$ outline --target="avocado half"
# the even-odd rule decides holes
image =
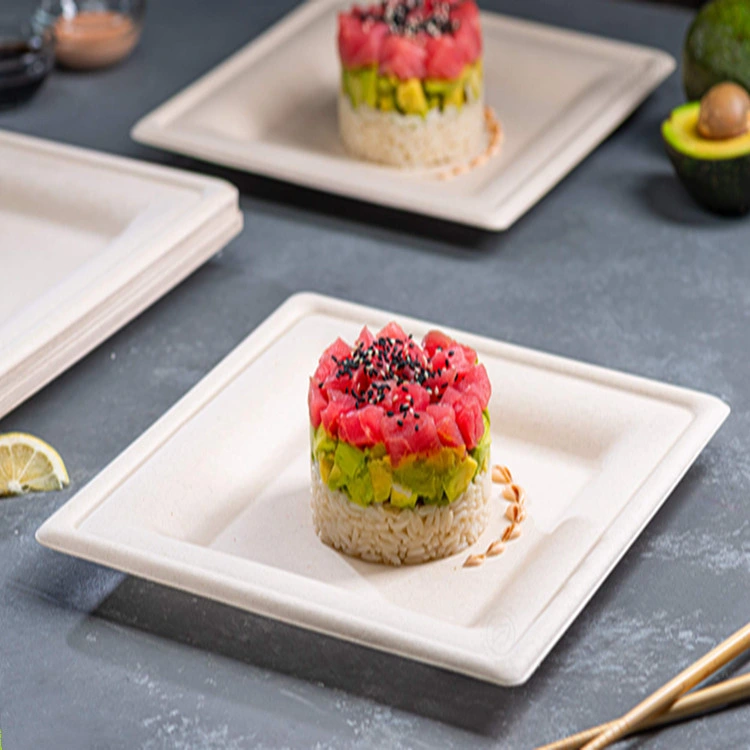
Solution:
[[[697,130],[701,102],[692,102],[676,108],[668,119],[663,122],[661,131],[668,155],[680,179],[692,197],[701,205],[717,213],[728,215],[741,215],[750,211],[750,132],[725,140],[712,140],[702,137]]]
[[[688,101],[699,100],[713,85],[725,81],[734,81],[750,91],[750,0],[714,0],[701,8],[689,29],[683,48],[683,81]]]

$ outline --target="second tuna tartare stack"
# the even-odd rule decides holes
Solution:
[[[478,8],[474,0],[386,0],[366,7],[355,6],[351,11],[339,15],[338,47],[343,70],[339,107],[339,127],[344,145],[355,156],[399,167],[425,167],[469,160],[481,150],[484,137],[483,78],[482,67],[482,34]]]
[[[324,352],[309,386],[308,401],[311,429],[313,522],[322,541],[348,554],[370,561],[394,564],[423,562],[457,553],[475,542],[488,523],[490,431],[488,405],[492,389],[484,366],[478,363],[475,351],[436,331],[428,333],[421,346],[393,322],[374,336],[365,327],[353,347],[339,338]]]

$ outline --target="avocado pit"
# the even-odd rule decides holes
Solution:
[[[737,137],[746,133],[750,128],[750,96],[744,88],[734,83],[726,82],[714,85],[701,99],[697,130],[701,137],[712,140],[723,140]]]

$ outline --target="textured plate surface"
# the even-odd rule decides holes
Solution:
[[[324,347],[338,335],[353,340],[364,322],[375,328],[392,319],[388,313],[303,293],[290,299],[160,420],[41,527],[36,538],[49,547],[271,617],[501,684],[511,685],[525,682],[640,532],[728,414],[729,408],[715,397],[461,333],[460,338],[476,348],[492,379],[493,461],[507,464],[528,492],[529,515],[520,538],[511,542],[504,554],[475,569],[462,568],[465,553],[442,561],[396,569],[350,559],[321,544],[313,532],[309,502],[309,458],[306,383]],[[503,530],[505,505],[496,486],[491,526],[471,551],[480,551]],[[420,321],[399,318],[408,330],[420,336],[431,327]]]
[[[0,131],[0,257],[2,261],[3,292],[0,296],[0,416],[11,410],[147,307],[219,250],[242,229],[237,190],[226,182]]]
[[[462,177],[441,183],[432,172],[412,173],[367,164],[347,157],[339,141],[335,108],[341,70],[335,50],[336,11],[351,4],[335,0],[318,0],[301,7],[219,67],[138,122],[132,136],[140,142],[338,194],[494,230],[506,229],[529,209],[623,121],[674,68],[674,59],[662,51],[554,28],[484,12],[486,97],[502,121],[505,137],[502,154],[484,167]],[[289,60],[306,60],[304,77]]]

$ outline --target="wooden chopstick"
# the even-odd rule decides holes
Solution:
[[[739,676],[682,696],[665,712],[645,722],[634,730],[640,731],[675,722],[737,703],[750,698],[750,673]],[[609,722],[586,730],[561,740],[537,748],[537,750],[578,750],[608,729],[615,722]]]
[[[675,701],[709,676],[750,647],[750,622],[680,673],[662,687],[617,720],[611,722],[603,732],[583,746],[583,750],[601,750],[634,730],[650,719],[665,712]]]

